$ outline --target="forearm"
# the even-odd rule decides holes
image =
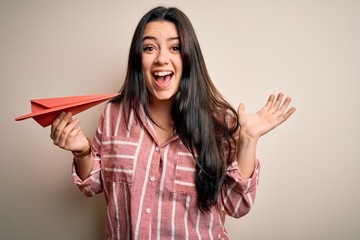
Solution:
[[[256,159],[256,154],[257,140],[251,139],[240,138],[238,144],[237,158],[238,168],[241,175],[244,179],[247,179],[251,177],[255,169]]]
[[[90,174],[91,171],[93,167],[93,159],[92,154],[88,154],[88,155],[78,159],[75,158],[74,160],[76,168],[76,172],[79,177],[83,180],[87,178]]]

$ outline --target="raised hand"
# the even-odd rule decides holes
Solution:
[[[81,120],[77,119],[73,120],[71,112],[65,113],[63,112],[55,119],[51,126],[51,132],[50,136],[53,140],[53,143],[61,148],[66,150],[71,151],[81,152],[86,150],[89,146],[88,140],[78,125]]]
[[[254,114],[245,114],[245,106],[242,102],[239,106],[238,111],[240,130],[240,139],[247,140],[258,140],[262,136],[273,129],[281,124],[289,118],[293,114],[296,109],[295,107],[288,108],[291,101],[291,97],[287,97],[283,102],[284,95],[283,93],[279,93],[275,101],[275,95],[270,95],[266,103],[259,111]]]

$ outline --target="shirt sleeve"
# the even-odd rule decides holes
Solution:
[[[101,168],[101,164],[100,153],[102,135],[101,128],[103,120],[103,114],[98,123],[98,127],[92,142],[92,152],[91,152],[93,159],[93,166],[91,171],[89,175],[86,179],[82,180],[79,177],[76,172],[76,167],[74,162],[72,168],[72,175],[74,183],[76,184],[83,193],[85,195],[89,197],[94,196],[94,195],[102,192]]]
[[[245,180],[241,175],[238,169],[237,161],[235,161],[227,168],[226,179],[225,183],[221,191],[221,202],[220,204],[222,211],[226,213],[226,214],[235,218],[239,218],[247,214],[250,210],[254,202],[256,194],[256,189],[258,185],[260,166],[259,160],[256,160],[256,164],[255,169],[251,177]]]

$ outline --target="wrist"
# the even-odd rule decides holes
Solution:
[[[78,160],[84,157],[89,155],[90,154],[92,150],[91,146],[91,142],[89,138],[87,138],[88,143],[88,147],[85,150],[81,151],[72,151],[72,153],[74,157],[75,160]]]
[[[251,134],[246,133],[246,131],[240,131],[238,143],[239,141],[239,144],[244,145],[252,144],[256,144],[259,138],[254,136],[249,135]]]

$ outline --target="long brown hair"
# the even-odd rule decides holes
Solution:
[[[143,49],[142,42],[143,33],[147,23],[154,21],[168,21],[175,24],[179,35],[183,66],[182,78],[179,89],[175,96],[172,108],[172,116],[175,130],[181,140],[196,159],[196,177],[195,182],[198,194],[198,206],[201,211],[209,210],[217,201],[220,189],[226,178],[226,166],[234,157],[236,145],[233,136],[239,127],[236,112],[218,91],[212,82],[207,70],[197,37],[190,21],[184,13],[176,8],[157,7],[145,14],[137,26],[132,40],[129,54],[127,72],[123,86],[120,90],[121,95],[112,101],[121,101],[128,107],[127,114],[131,108],[143,107],[147,115],[150,119],[149,109],[149,94],[144,81],[141,58]],[[234,124],[227,124],[229,117]]]

